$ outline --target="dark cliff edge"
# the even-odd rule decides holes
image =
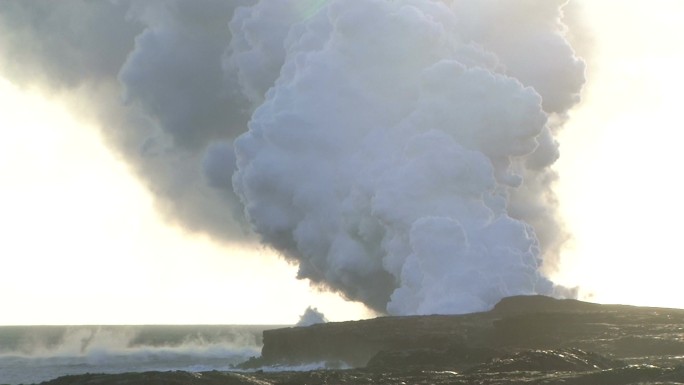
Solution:
[[[576,348],[608,356],[628,359],[634,357],[684,355],[684,310],[616,305],[603,305],[567,299],[560,300],[542,296],[517,296],[504,299],[490,311],[463,315],[439,315],[378,318],[367,320],[331,323],[264,331],[262,355],[244,364],[244,368],[272,365],[293,365],[321,361],[345,363],[352,367],[378,366],[401,367],[422,361],[430,363],[443,362],[462,368],[505,354],[534,349],[553,349]]]
[[[559,300],[541,296],[517,296],[504,299],[490,311],[463,315],[442,315],[376,318],[368,320],[331,323],[264,331],[262,355],[243,364],[233,372],[208,372],[202,373],[162,372],[69,376],[44,383],[49,385],[122,384],[196,384],[207,385],[254,384],[394,384],[421,383],[444,384],[619,384],[684,384],[684,310],[616,305],[602,305],[573,300]],[[264,367],[296,365],[324,361],[331,367],[353,367],[345,370],[317,370],[305,372],[275,372],[258,370]]]

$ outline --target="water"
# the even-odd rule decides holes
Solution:
[[[71,374],[98,373],[116,373],[146,371],[165,371],[180,370],[193,372],[230,369],[233,365],[260,354],[262,343],[261,331],[277,326],[0,326],[0,384],[33,384]]]

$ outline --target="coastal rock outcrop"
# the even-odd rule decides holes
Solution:
[[[384,317],[368,320],[321,324],[311,326],[268,330],[263,333],[264,344],[261,357],[250,362],[252,366],[275,365],[294,365],[310,362],[342,362],[352,367],[405,367],[417,364],[443,368],[467,368],[495,357],[527,350],[575,349],[620,358],[651,356],[663,357],[684,355],[684,310],[614,305],[603,305],[575,300],[560,300],[542,296],[517,296],[504,299],[490,311],[463,315],[441,315],[398,317]]]

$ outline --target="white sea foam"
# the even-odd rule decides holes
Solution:
[[[294,371],[310,371],[314,370],[337,369],[350,369],[353,367],[346,363],[338,361],[328,362],[330,361],[315,361],[317,362],[304,363],[296,365],[280,365],[264,366],[256,369],[248,370],[249,371],[277,372]]]

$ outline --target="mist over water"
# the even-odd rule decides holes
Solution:
[[[0,384],[36,383],[70,374],[97,373],[119,373],[135,371],[167,371],[176,370],[195,371],[228,370],[234,365],[259,354],[261,347],[261,331],[273,327],[255,326],[76,326],[71,327],[54,326],[0,327]]]
[[[168,219],[222,242],[266,245],[299,266],[299,277],[387,314],[461,313],[486,310],[503,297],[518,294],[572,295],[546,278],[557,265],[559,249],[567,238],[557,211],[551,166],[560,155],[555,135],[562,127],[568,110],[578,103],[586,68],[568,42],[562,16],[566,0],[506,0],[341,0],[109,2],[66,0],[62,2],[11,1],[0,3],[1,67],[15,81],[73,93],[103,125],[104,136],[150,188]]]

